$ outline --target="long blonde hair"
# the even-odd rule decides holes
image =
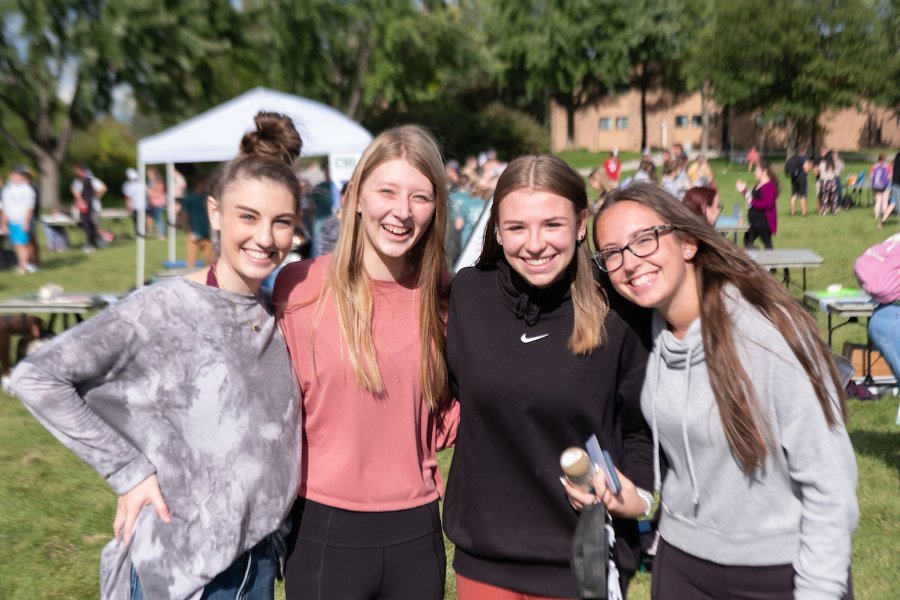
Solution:
[[[588,210],[588,199],[584,183],[580,175],[561,159],[551,155],[523,156],[512,161],[499,177],[488,222],[486,226],[482,252],[476,264],[482,266],[491,265],[503,259],[503,249],[497,241],[494,233],[499,219],[499,207],[505,197],[517,190],[528,189],[549,192],[567,198],[572,204],[576,216]],[[571,279],[570,287],[574,310],[574,321],[573,330],[568,341],[568,349],[575,355],[585,355],[602,345],[604,336],[604,322],[609,309],[607,298],[594,277],[589,245],[583,237],[578,243],[574,257],[568,268]]]
[[[360,219],[356,218],[360,195],[364,182],[377,167],[391,160],[404,159],[419,171],[432,183],[435,206],[434,217],[421,238],[408,255],[408,259],[417,272],[416,290],[420,298],[420,348],[422,385],[425,404],[432,410],[441,408],[447,398],[447,372],[443,357],[445,345],[443,314],[447,295],[441,286],[446,269],[445,242],[448,208],[448,196],[440,148],[433,136],[420,126],[406,125],[387,130],[379,135],[367,148],[356,167],[349,184],[338,241],[318,299],[313,339],[326,302],[333,301],[347,353],[361,387],[377,396],[384,393],[383,378],[378,367],[375,341],[372,336],[373,316],[373,283],[364,266],[365,235]]]

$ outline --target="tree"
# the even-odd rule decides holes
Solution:
[[[630,5],[619,0],[524,0],[520,2],[503,2],[498,10],[500,17],[491,26],[489,39],[497,39],[497,55],[505,64],[505,81],[523,80],[525,100],[555,100],[566,109],[568,146],[574,145],[574,116],[577,109],[627,85],[632,71],[631,54],[641,39],[634,25],[634,14]]]
[[[713,98],[713,87],[708,70],[707,55],[714,35],[712,13],[715,0],[688,0],[684,3],[681,34],[684,46],[684,57],[678,66],[686,91],[696,91],[700,93],[701,103],[701,153],[708,154],[711,117],[710,103]],[[723,118],[727,116],[728,108],[723,107]]]
[[[205,77],[204,60],[213,58],[224,47],[216,28],[222,24],[216,17],[233,11],[228,0],[117,0],[0,0],[0,11],[4,25],[0,33],[0,132],[18,152],[36,164],[40,172],[42,204],[49,208],[59,206],[60,168],[66,157],[73,130],[87,126],[97,115],[109,111],[114,86],[130,83],[141,107],[177,113],[210,89],[211,77]],[[24,135],[16,133],[18,121]]]
[[[267,31],[265,39],[259,37],[254,40],[268,66],[266,77],[270,85],[304,94],[338,108],[356,121],[390,107],[393,111],[439,99],[449,88],[457,87],[479,68],[479,61],[471,54],[478,31],[469,27],[458,8],[441,2],[418,2],[411,0],[348,0],[341,2],[326,0],[275,0],[254,4],[248,11],[257,31]]]
[[[229,0],[106,0],[102,17],[102,34],[108,37],[108,68],[114,72],[116,84],[125,84],[130,88],[139,112],[159,114],[163,121],[173,122],[202,111],[246,90],[243,82],[234,72],[242,67],[239,49],[244,43],[244,16]]]
[[[900,46],[900,0],[880,0],[875,2],[872,12],[873,16],[873,31],[867,55],[860,58],[860,73],[867,96],[892,109],[897,117],[900,117],[900,55],[897,51]]]
[[[41,196],[44,207],[58,206],[59,167],[65,157],[73,128],[87,124],[96,112],[107,109],[113,81],[104,65],[104,46],[95,42],[100,37],[99,18],[104,3],[100,0],[19,0],[0,3],[4,24],[0,37],[0,131],[12,146],[36,164],[41,174]],[[15,127],[9,123],[15,119],[20,120],[25,138],[15,134]]]
[[[633,65],[632,84],[639,88],[641,95],[641,148],[648,147],[647,116],[647,95],[651,87],[660,87],[675,93],[685,91],[685,81],[679,68],[684,56],[685,45],[682,39],[685,22],[685,8],[680,0],[635,0],[636,4],[631,4],[634,17],[633,25],[640,38],[633,48],[629,62]]]
[[[814,0],[794,0],[788,3],[769,0],[745,0],[741,2],[716,2],[712,10],[713,29],[706,55],[709,77],[715,97],[720,103],[746,112],[759,111],[762,116],[784,122],[789,132],[789,152],[793,151],[799,129],[805,126],[814,128],[819,116],[824,110],[849,106],[857,102],[861,89],[858,71],[865,67],[857,60],[869,41],[868,32],[871,28],[872,12],[866,8],[866,0],[833,0],[826,2]]]

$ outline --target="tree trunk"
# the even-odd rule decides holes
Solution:
[[[814,156],[818,156],[817,139],[817,117],[813,118],[810,124],[811,130],[811,145],[810,152],[812,152]]]
[[[569,151],[575,149],[575,107],[574,102],[570,99],[568,99],[565,104],[567,124],[567,136],[566,147]]]
[[[731,150],[729,137],[730,135],[729,127],[730,123],[730,107],[725,104],[722,108],[722,115],[721,146],[723,152],[730,152]]]
[[[61,208],[59,193],[60,171],[60,164],[52,156],[42,149],[38,149],[37,153],[38,159],[38,166],[40,179],[39,188],[41,208],[44,211],[51,211]]]
[[[640,79],[641,95],[641,150],[648,147],[647,124],[647,98],[648,78],[646,74],[647,69],[646,65],[642,65],[642,74]]]
[[[700,90],[701,96],[701,122],[702,126],[701,141],[701,153],[707,156],[709,149],[710,106],[709,100],[711,87],[708,80],[705,80],[701,86]]]
[[[371,45],[367,34],[362,41],[362,45],[356,63],[356,70],[348,103],[345,113],[352,119],[358,121],[360,120],[361,107],[364,81],[369,71],[369,64],[371,56]]]
[[[786,159],[789,159],[796,154],[799,137],[797,123],[795,119],[788,117],[786,120],[787,139],[786,154]]]

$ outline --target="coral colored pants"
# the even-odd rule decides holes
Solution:
[[[576,600],[574,599],[564,599],[557,597],[542,596],[515,591],[499,587],[469,579],[457,574],[456,579],[458,600]]]

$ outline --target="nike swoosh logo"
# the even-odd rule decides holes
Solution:
[[[520,339],[522,343],[529,343],[545,338],[549,336],[549,334],[544,334],[532,337],[528,337],[527,334],[523,333]]]

